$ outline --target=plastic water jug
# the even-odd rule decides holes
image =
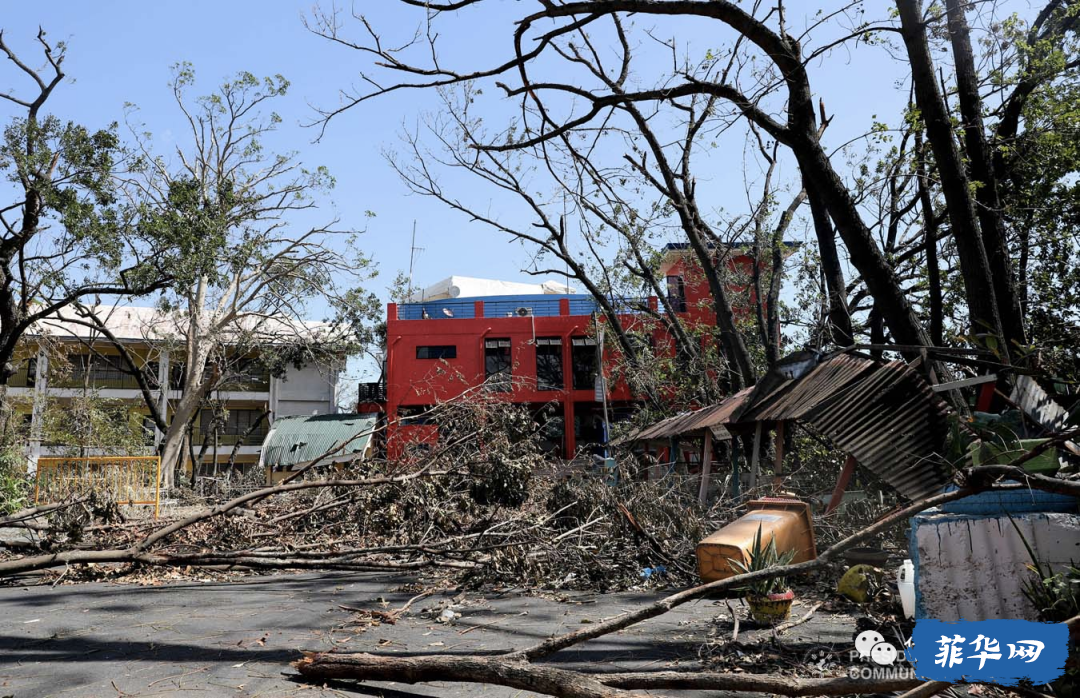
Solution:
[[[898,571],[897,576],[897,583],[904,614],[908,618],[913,618],[915,613],[915,593],[914,566],[912,560],[906,558]]]

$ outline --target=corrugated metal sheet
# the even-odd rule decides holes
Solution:
[[[733,415],[751,394],[754,388],[747,388],[714,405],[695,411],[682,413],[653,424],[618,440],[618,443],[667,439],[705,429],[710,427],[728,424],[731,420]]]
[[[939,493],[949,480],[950,470],[943,457],[948,428],[949,407],[917,372],[902,361],[884,363],[862,356],[840,353],[824,360],[799,377],[790,379],[778,370],[767,375],[753,389],[747,389],[711,407],[666,419],[621,440],[625,442],[665,439],[694,432],[713,425],[798,420],[810,423],[840,448],[907,497],[915,499]]]
[[[378,414],[333,414],[282,418],[275,420],[264,442],[260,462],[263,467],[284,468],[313,460],[345,442],[344,447],[328,460],[332,462],[363,458],[367,453],[373,432],[376,426]]]
[[[904,361],[894,361],[860,373],[856,379],[837,386],[830,394],[818,400],[812,408],[798,412],[834,443],[907,497],[916,499],[938,493],[949,480],[950,469],[943,456],[948,430],[948,406],[930,388],[929,384]]]
[[[754,394],[747,403],[746,407],[738,417],[739,421],[778,421],[804,418],[807,413],[826,399],[873,371],[876,364],[872,360],[852,355],[840,354],[819,364],[802,377],[795,379],[783,379],[773,375],[763,378]]]

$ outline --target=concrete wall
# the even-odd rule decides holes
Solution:
[[[912,520],[911,555],[916,571],[916,618],[930,618],[944,621],[1002,619],[1020,619],[1035,620],[1035,610],[1022,593],[1024,582],[1031,577],[1026,565],[1031,562],[1023,540],[1030,544],[1041,563],[1048,563],[1058,570],[1074,561],[1080,562],[1080,515],[1065,513],[1013,513],[1012,519],[1023,534],[1022,540],[1008,517],[952,514],[934,514],[918,516]]]
[[[274,411],[275,418],[290,416],[309,416],[313,414],[331,414],[336,412],[336,370],[323,366],[308,366],[299,370],[292,368],[282,379],[274,379],[275,404]]]

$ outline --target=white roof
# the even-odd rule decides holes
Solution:
[[[119,340],[161,340],[186,337],[189,326],[187,314],[182,311],[167,312],[155,307],[98,305],[91,307],[95,315],[102,319],[106,328]],[[247,317],[237,323],[243,328],[265,336],[272,342],[274,336],[296,332],[297,328],[304,327],[315,335],[330,327],[328,323],[256,317]],[[99,331],[52,316],[35,323],[28,334],[48,335],[61,339],[65,337],[105,339]],[[58,313],[64,317],[81,319],[73,308],[65,308]]]
[[[550,280],[537,284],[526,283],[458,276],[451,276],[424,289],[416,291],[406,298],[405,302],[419,302],[467,297],[558,294],[563,295],[578,293],[575,289],[555,281]]]

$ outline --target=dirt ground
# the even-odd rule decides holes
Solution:
[[[410,614],[393,625],[368,626],[349,623],[357,617],[342,606],[364,609],[397,608],[416,593],[415,580],[404,576],[371,574],[288,574],[249,578],[236,582],[191,581],[147,587],[101,582],[73,585],[0,587],[0,696],[22,698],[53,696],[284,696],[361,695],[406,698],[413,696],[525,696],[521,691],[469,684],[344,684],[317,688],[291,682],[289,664],[302,650],[471,653],[517,647],[615,615],[661,596],[661,592],[602,594],[566,594],[545,598],[510,591],[491,593],[441,593],[416,602]],[[700,665],[715,649],[708,639],[729,638],[732,628],[724,601],[697,601],[622,632],[555,655],[552,662],[595,670],[649,670]],[[842,614],[821,612],[783,636],[783,656],[801,658],[824,646],[844,655],[850,648],[855,619]],[[435,620],[446,607],[461,615],[448,624]],[[750,672],[756,659],[744,649],[727,649],[745,657]],[[806,607],[797,603],[792,614],[799,617]],[[743,631],[740,640],[754,638],[754,631]],[[767,641],[763,658],[776,647]]]

